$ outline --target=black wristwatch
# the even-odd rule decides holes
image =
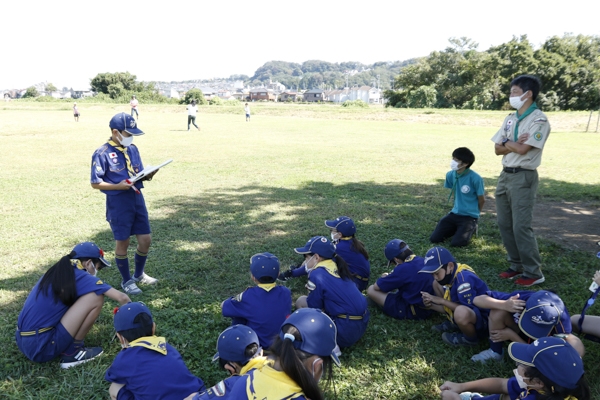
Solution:
[[[509,138],[504,138],[501,143],[503,147],[504,145],[504,148],[506,144],[509,140]]]

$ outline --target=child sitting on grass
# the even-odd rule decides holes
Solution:
[[[122,305],[114,314],[114,326],[119,340],[123,349],[117,356],[105,374],[105,379],[111,383],[108,391],[112,400],[156,399],[182,399],[194,392],[202,392],[206,389],[203,380],[191,374],[178,351],[166,342],[166,338],[155,336],[156,325],[153,321],[151,311],[142,302],[135,302]]]
[[[278,334],[280,326],[291,313],[292,301],[291,291],[286,287],[277,285],[276,280],[279,275],[280,264],[278,258],[273,254],[266,252],[253,255],[250,260],[250,277],[257,286],[248,288],[243,292],[224,301],[221,305],[223,316],[232,318],[232,324],[241,324],[246,325],[254,330],[258,336],[261,347],[268,348],[271,344],[274,337]]]

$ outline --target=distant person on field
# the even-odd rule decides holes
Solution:
[[[433,295],[433,283],[434,279],[432,274],[420,274],[419,272],[424,266],[424,258],[415,255],[406,243],[398,238],[387,243],[384,252],[386,257],[389,261],[388,266],[393,263],[394,267],[393,271],[389,273],[383,273],[376,283],[367,288],[367,294],[378,306],[382,307],[385,314],[397,319],[424,319],[435,313],[434,311],[424,305],[421,292],[426,292]]]
[[[104,252],[93,242],[84,242],[76,245],[70,253],[62,258],[48,270],[36,284],[28,296],[17,320],[16,342],[19,349],[28,359],[38,363],[47,362],[60,356],[60,366],[64,369],[92,360],[104,352],[101,347],[85,347],[84,340],[100,313],[106,296],[122,304],[130,302],[130,298],[125,294],[113,288],[96,277],[97,271],[111,265],[104,257]]]
[[[245,108],[244,108],[246,116],[246,122],[249,122],[250,120],[250,108],[248,104],[249,103],[245,103]]]
[[[132,97],[130,102],[131,110],[131,114],[132,118],[134,113],[136,114],[136,119],[139,118],[138,109],[138,100],[137,100],[135,95],[133,96]]]
[[[502,155],[502,163],[503,169],[499,177],[495,193],[496,201],[497,221],[504,246],[507,252],[510,265],[509,269],[499,275],[503,279],[513,279],[523,275],[515,281],[516,284],[527,287],[545,282],[541,269],[542,264],[537,242],[532,227],[533,209],[539,181],[537,169],[541,162],[543,148],[550,133],[551,127],[545,114],[539,110],[535,102],[542,86],[540,79],[531,75],[521,75],[512,80],[510,87],[510,104],[516,111],[505,118],[502,126],[492,138],[496,155]]]
[[[291,313],[292,303],[291,290],[284,286],[278,286],[276,281],[279,274],[280,264],[278,258],[270,253],[266,252],[253,255],[250,260],[250,277],[256,286],[248,288],[243,292],[224,301],[221,305],[223,316],[232,318],[232,325],[241,324],[246,325],[254,330],[259,338],[261,347],[268,348],[279,331],[280,326]]]
[[[196,115],[198,111],[197,104],[196,106],[196,101],[193,99],[189,105],[187,106],[188,116],[188,127],[187,129],[189,132],[190,128],[190,123],[194,125],[199,131],[200,129],[196,124]]]
[[[478,220],[485,201],[483,180],[480,175],[470,169],[475,160],[474,154],[467,147],[460,147],[453,151],[450,166],[451,170],[446,175],[444,187],[451,189],[448,200],[454,195],[454,205],[451,211],[439,221],[434,231],[429,238],[432,243],[440,243],[452,236],[450,246],[464,246],[468,245],[477,228]]]
[[[153,320],[151,312],[143,303],[133,302],[121,306],[114,314],[114,327],[122,349],[117,355],[105,374],[105,380],[112,382],[109,388],[110,399],[182,399],[194,392],[202,392],[206,390],[204,382],[189,371],[179,352],[162,337],[155,336],[156,325]]]
[[[77,123],[78,122],[80,114],[77,105],[77,103],[74,103],[73,108],[74,119]]]

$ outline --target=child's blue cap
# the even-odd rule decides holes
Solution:
[[[145,313],[149,315],[152,320],[152,314],[146,305],[140,302],[131,302],[121,306],[114,315],[114,326],[116,331],[119,332],[142,327],[141,323],[135,323],[134,321],[136,317],[140,314]]]
[[[521,314],[519,321],[519,327],[526,335],[533,339],[536,339],[548,336],[556,325],[559,324],[561,315],[565,308],[564,304],[560,297],[554,293],[545,290],[541,290],[531,295],[526,302],[525,310]]]
[[[223,331],[219,336],[217,342],[217,352],[213,358],[213,362],[217,361],[220,358],[227,361],[237,362],[243,364],[247,363],[253,356],[249,357],[246,356],[245,351],[248,346],[254,343],[259,345],[259,340],[257,335],[253,329],[241,324],[231,326]]]
[[[404,251],[409,249],[408,245],[403,240],[399,239],[393,239],[387,243],[384,250],[385,256],[390,262],[395,258],[396,258]]]
[[[424,267],[418,273],[434,273],[438,271],[442,266],[452,261],[456,265],[456,261],[452,255],[448,250],[443,247],[432,247],[426,254],[424,261]]]
[[[283,322],[282,327],[289,324],[295,327],[300,333],[301,339],[297,339],[293,336],[280,330],[279,337],[283,340],[290,340],[293,338],[293,347],[311,354],[323,357],[330,356],[337,366],[340,366],[340,361],[334,350],[337,346],[336,339],[337,333],[337,329],[335,324],[330,317],[317,309],[307,308],[303,308],[294,312]]]
[[[341,216],[333,220],[326,220],[325,223],[326,226],[331,229],[334,229],[342,234],[342,237],[349,237],[353,236],[356,232],[356,228],[353,220],[346,216]]]
[[[304,247],[295,248],[295,252],[299,254],[317,254],[325,259],[331,259],[335,254],[335,248],[331,242],[326,238],[322,236],[315,236],[308,240]]]
[[[263,278],[272,278],[271,282],[275,282],[279,275],[280,265],[278,258],[274,255],[268,252],[264,252],[253,255],[250,260],[250,269],[252,274],[255,278],[263,283],[267,283]]]
[[[137,123],[135,119],[130,115],[124,112],[114,115],[108,124],[111,129],[116,129],[119,131],[125,131],[135,136],[142,135],[145,133],[137,127]]]
[[[535,340],[532,344],[527,344],[514,342],[509,345],[508,349],[510,357],[517,362],[537,369],[547,378],[554,383],[568,389],[575,389],[584,372],[582,360],[577,351],[568,343],[562,339],[557,337],[545,337]]]
[[[92,242],[83,242],[76,245],[72,250],[75,254],[74,258],[78,259],[85,258],[96,258],[100,260],[106,267],[110,267],[112,265],[104,257],[104,251],[98,246]]]

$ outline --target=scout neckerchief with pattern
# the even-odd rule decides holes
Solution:
[[[456,199],[456,188],[459,178],[467,174],[470,170],[468,167],[467,169],[466,170],[459,174],[457,171],[453,171],[455,179],[454,179],[452,188],[448,197],[447,202],[449,202],[453,194],[454,194],[454,198]]]
[[[134,177],[136,174],[133,169],[130,158],[127,151],[127,147],[119,145],[111,139],[109,139],[107,143],[112,146],[116,149],[123,153],[124,157],[125,157],[127,170],[130,177]]]
[[[452,279],[450,283],[449,287],[447,287],[444,293],[444,299],[451,302],[451,291],[450,289],[454,282],[454,281],[459,273],[466,270],[475,273],[475,272],[472,268],[465,264],[457,263],[456,270]],[[453,317],[453,310],[448,307],[443,306],[449,320],[452,321]]]
[[[538,108],[536,103],[534,102],[520,117],[517,110],[516,114],[518,118],[515,124],[514,130],[513,133],[514,138],[514,142],[518,142],[518,130],[519,122],[529,115]]]
[[[145,337],[141,337],[129,343],[129,347],[143,347],[157,352],[164,355],[167,355],[166,340],[164,337],[150,336]]]
[[[337,278],[341,278],[338,272],[337,265],[335,262],[330,259],[326,259],[319,262],[319,264],[315,266],[315,270],[317,268],[321,268],[325,269],[328,273]]]

